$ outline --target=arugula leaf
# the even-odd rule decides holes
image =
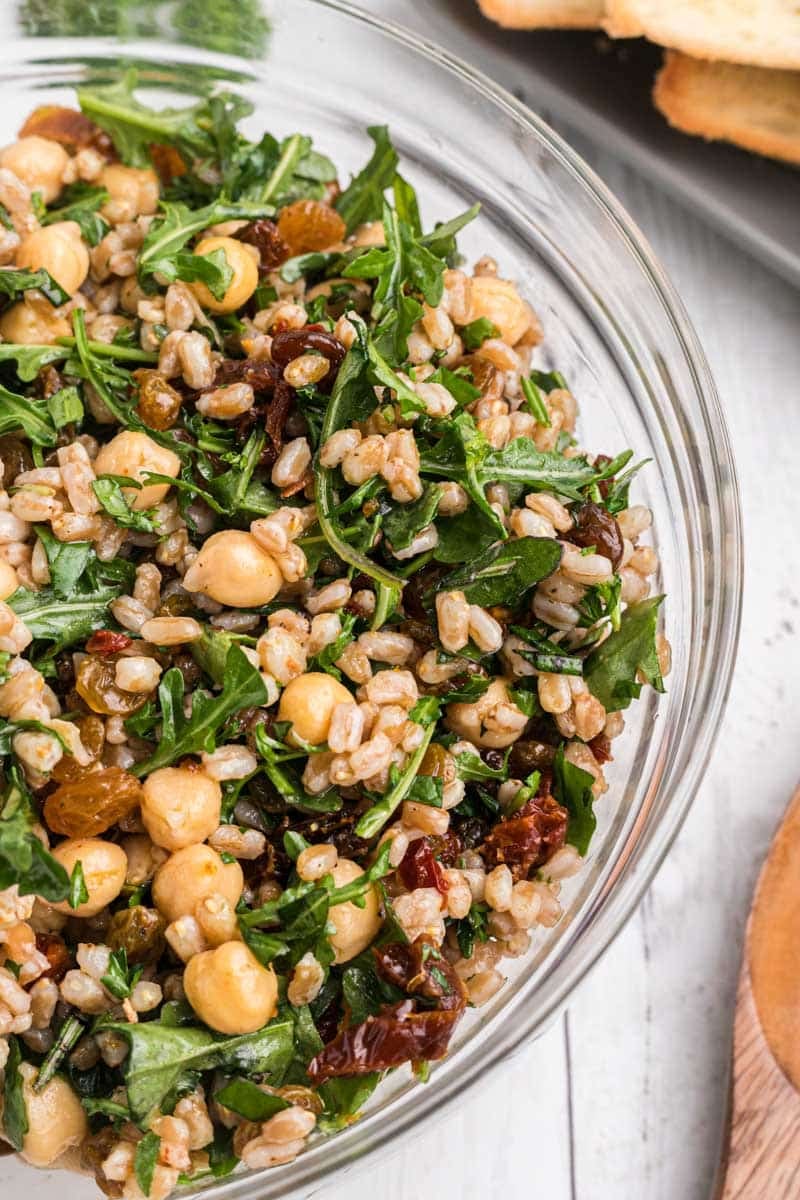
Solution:
[[[17,395],[0,385],[0,434],[22,431],[27,438],[36,446],[47,447],[54,445],[57,439],[57,431],[45,400]]]
[[[166,1026],[154,1020],[137,1024],[110,1023],[104,1027],[123,1036],[129,1042],[130,1052],[122,1067],[132,1119],[139,1124],[145,1121],[185,1073],[218,1069],[258,1076],[264,1075],[279,1083],[293,1052],[293,1023],[289,1018],[275,1020],[257,1032],[241,1036],[219,1037],[202,1028]]]
[[[551,427],[551,420],[542,394],[533,377],[526,377],[522,376],[521,385],[525,400],[525,407],[540,425],[547,427]]]
[[[49,208],[41,224],[48,225],[56,222],[73,221],[79,225],[83,239],[91,246],[96,246],[109,231],[109,223],[97,212],[109,198],[109,194],[105,188],[92,186],[82,182],[76,182],[63,191],[57,208]]]
[[[436,523],[439,539],[433,553],[434,560],[446,564],[451,564],[469,561],[485,551],[499,539],[495,524],[488,521],[482,511],[472,504],[466,511],[453,517],[441,519]]]
[[[216,300],[222,300],[231,282],[233,271],[221,247],[210,253],[202,255],[180,249],[172,255],[150,261],[148,268],[148,275],[156,275],[167,284],[173,283],[179,280],[185,282],[202,281]]]
[[[24,621],[35,640],[51,643],[49,657],[77,641],[85,641],[92,632],[105,627],[108,619],[107,607],[130,584],[131,564],[124,564],[124,570],[117,570],[117,563],[99,563],[91,547],[84,543],[62,544],[42,525],[37,531],[46,551],[51,571],[51,584],[33,593],[20,587],[7,602]]]
[[[323,445],[336,430],[346,428],[353,420],[366,419],[375,406],[374,397],[368,378],[368,356],[364,323],[359,320],[356,324],[357,336],[340,368],[325,415],[320,441]],[[380,566],[367,556],[349,545],[342,535],[342,527],[335,514],[334,475],[331,469],[319,466],[316,473],[316,499],[320,529],[334,553],[356,570],[387,586],[402,589],[405,581]]]
[[[336,209],[344,220],[349,234],[359,225],[378,219],[383,211],[385,189],[392,185],[398,165],[398,155],[392,143],[387,126],[371,126],[366,130],[374,144],[374,151],[368,163],[357,176],[353,177],[347,188],[341,193],[336,202]]]
[[[35,271],[21,269],[3,268],[0,272],[0,294],[13,298],[18,296],[27,291],[35,289],[41,291],[51,304],[57,307],[67,302],[70,297],[69,293],[56,281],[48,271],[43,268]]]
[[[45,403],[54,426],[59,429],[71,424],[81,424],[84,414],[84,408],[77,388],[71,385],[62,388],[45,399]]]
[[[16,372],[21,382],[31,382],[45,365],[65,359],[68,355],[68,350],[59,345],[31,345],[11,343],[0,343],[0,362],[12,361],[16,363]],[[3,410],[0,406],[0,416]]]
[[[446,222],[438,224],[433,231],[423,236],[420,240],[435,256],[449,262],[456,252],[456,235],[476,218],[482,209],[479,201],[469,209]]]
[[[481,396],[480,390],[471,382],[472,374],[467,367],[460,367],[454,371],[440,365],[434,373],[428,377],[426,382],[440,384],[448,390],[461,408],[466,407]]]
[[[412,185],[397,172],[393,181],[393,194],[395,209],[400,220],[408,226],[415,238],[421,238],[423,233],[417,194]]]
[[[604,706],[608,712],[623,710],[641,693],[642,684],[636,680],[640,671],[657,692],[665,692],[657,651],[658,610],[665,596],[661,595],[644,600],[627,608],[622,614],[618,631],[614,632],[590,654],[584,665],[584,677],[591,692]]]
[[[468,959],[472,957],[476,942],[487,942],[489,935],[487,921],[488,906],[480,902],[473,902],[468,915],[456,922],[456,935],[460,951],[463,957]]]
[[[441,498],[441,489],[435,485],[427,485],[419,499],[408,504],[397,504],[383,517],[382,528],[392,552],[402,551],[408,548],[419,534],[431,524],[436,516]]]
[[[214,1099],[220,1104],[245,1118],[247,1121],[262,1122],[279,1112],[289,1107],[289,1103],[280,1096],[266,1093],[253,1082],[244,1078],[238,1077],[231,1080],[220,1090],[214,1094]]]
[[[481,317],[463,327],[460,334],[466,350],[472,352],[476,351],[486,340],[499,337],[500,332],[496,325],[485,317]]]
[[[380,1082],[382,1077],[381,1072],[372,1072],[366,1074],[349,1077],[332,1078],[320,1086],[318,1090],[325,1104],[325,1111],[318,1123],[318,1128],[325,1133],[335,1133],[353,1123]]]
[[[92,488],[103,509],[119,526],[145,533],[155,533],[156,529],[152,515],[155,511],[136,510],[128,503],[118,478],[110,475],[101,475],[92,482]],[[126,479],[125,486],[130,489],[141,488],[137,481]]]
[[[177,268],[170,266],[192,237],[212,225],[229,220],[238,219],[251,220],[265,215],[265,204],[237,203],[222,198],[213,201],[203,208],[192,210],[186,204],[179,202],[161,201],[163,215],[153,222],[139,252],[138,261],[138,276],[143,285],[157,273],[168,273]],[[188,269],[187,259],[196,256],[186,255],[178,260],[184,270]],[[175,278],[182,277],[176,273]],[[205,270],[210,268],[194,268]]]
[[[413,784],[426,751],[435,731],[435,721],[427,727],[421,745],[409,758],[399,778],[383,798],[364,813],[356,825],[356,833],[363,838],[370,838],[379,832],[391,817],[394,812],[405,799]]]
[[[18,766],[6,766],[6,785],[0,804],[0,891],[17,883],[21,895],[37,894],[52,903],[63,902],[69,895],[70,881],[66,871],[45,849],[33,830],[38,820],[30,794]]]
[[[142,974],[142,967],[129,968],[126,948],[124,946],[112,952],[109,958],[109,965],[107,973],[100,980],[101,984],[114,996],[119,1000],[123,1000],[130,996],[132,991]]]
[[[85,880],[83,869],[81,861],[77,861],[74,866],[70,877],[68,902],[71,909],[76,910],[90,899]]]
[[[570,813],[566,837],[567,842],[575,847],[581,856],[586,856],[597,823],[593,808],[594,799],[592,788],[594,780],[592,775],[566,760],[562,744],[557,751],[553,763],[553,796]]]
[[[507,604],[517,609],[524,597],[538,582],[552,574],[558,568],[562,553],[560,544],[554,539],[525,537],[492,546],[463,567],[446,576],[439,586],[444,590],[461,590],[470,603],[487,607],[499,604]]]
[[[141,1192],[146,1196],[150,1195],[154,1175],[161,1147],[161,1138],[152,1131],[148,1131],[137,1145],[134,1160],[134,1173]]]
[[[646,459],[630,467],[627,471],[611,480],[608,491],[603,503],[607,511],[615,516],[629,507],[629,491],[631,482],[640,469],[652,460]]]
[[[244,708],[263,706],[268,700],[267,690],[259,672],[251,664],[238,645],[230,645],[225,662],[222,694],[211,697],[198,690],[193,693],[191,713],[185,717],[183,705],[185,686],[183,676],[177,668],[170,669],[163,677],[158,690],[161,713],[161,736],[158,747],[150,759],[131,768],[134,774],[142,776],[170,764],[180,757],[213,750],[216,735],[228,719]]]
[[[176,147],[180,153],[188,158],[212,156],[213,145],[207,132],[200,128],[197,118],[207,110],[207,100],[202,100],[184,109],[165,108],[153,109],[136,100],[134,93],[138,77],[137,71],[133,67],[111,85],[78,88],[77,96],[82,111],[111,136],[115,148],[126,164],[146,169],[152,165],[150,147],[153,143],[168,144]]]
[[[485,675],[473,674],[464,683],[457,683],[454,687],[443,694],[441,698],[442,703],[447,704],[455,702],[473,702],[485,694],[492,682],[491,678]]]
[[[72,596],[89,563],[96,558],[90,542],[60,542],[47,525],[36,526],[36,532],[46,554],[50,576],[50,586],[55,594],[64,598]]]
[[[583,661],[580,657],[564,653],[560,646],[546,637],[539,628],[511,625],[510,631],[533,648],[532,652],[519,647],[516,652],[524,659],[532,664],[538,671],[554,674],[581,676],[583,672]]]
[[[25,1136],[30,1128],[24,1096],[22,1077],[19,1070],[22,1059],[19,1040],[16,1036],[9,1036],[8,1041],[9,1050],[4,1072],[3,1132],[17,1153],[22,1150]]]
[[[627,450],[613,461],[596,468],[583,456],[567,458],[557,452],[537,450],[533,442],[526,438],[516,438],[502,450],[493,451],[468,414],[461,412],[449,420],[444,435],[433,448],[421,455],[421,473],[460,482],[491,521],[497,519],[485,500],[483,490],[487,484],[501,482],[522,486],[531,490],[548,490],[575,500],[581,500],[583,489],[610,477],[630,460],[632,452]]]
[[[74,346],[82,376],[89,382],[109,411],[121,425],[145,428],[127,400],[120,400],[117,394],[124,392],[126,397],[130,387],[130,377],[110,363],[105,362],[92,348],[87,337],[85,322],[85,315],[82,309],[76,308],[73,315]],[[152,436],[152,430],[147,432]]]
[[[345,613],[341,618],[341,631],[335,640],[324,647],[309,663],[309,670],[322,670],[336,678],[341,680],[341,672],[335,665],[354,636],[353,632],[357,619],[353,613]]]
[[[509,750],[506,753],[502,767],[496,768],[490,767],[477,753],[466,751],[455,755],[456,766],[458,777],[465,782],[470,782],[485,779],[492,779],[502,781],[508,779],[508,764]]]

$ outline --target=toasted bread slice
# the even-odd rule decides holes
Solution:
[[[601,23],[605,7],[604,0],[479,0],[479,4],[484,15],[505,27],[520,29],[547,28],[597,28]]]
[[[749,150],[800,165],[800,71],[785,71],[718,62],[696,60],[675,51],[667,51],[664,65],[656,79],[653,94],[655,104],[675,128],[707,138],[730,141]]]
[[[604,27],[609,34],[616,37],[641,36],[699,59],[719,60],[782,69],[800,68],[800,7],[791,0],[607,0]]]

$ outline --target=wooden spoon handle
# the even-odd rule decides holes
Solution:
[[[746,955],[740,978],[735,1025],[731,1112],[728,1153],[721,1166],[722,1176],[719,1181],[718,1200],[797,1200],[800,1195],[800,1096],[777,1065],[764,1036],[756,1009]]]

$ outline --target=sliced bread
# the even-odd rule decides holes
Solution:
[[[543,28],[594,28],[600,26],[605,8],[604,0],[479,0],[480,7],[485,16],[508,28],[524,29]]]
[[[787,69],[800,68],[800,6],[792,0],[607,0],[604,26],[609,34],[616,37],[644,36],[653,41],[700,59],[709,59]]]
[[[697,60],[678,52],[668,51],[654,87],[654,102],[673,126],[685,132],[711,139],[727,140],[755,152],[800,165],[800,71],[772,70],[735,64]]]

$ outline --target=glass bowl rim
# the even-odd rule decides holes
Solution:
[[[242,1175],[200,1189],[201,1193],[229,1200],[266,1194],[287,1196],[322,1179],[331,1180],[346,1166],[406,1131],[435,1110],[437,1114],[474,1083],[550,1023],[626,925],[663,862],[685,820],[720,729],[736,658],[741,618],[743,574],[743,548],[740,494],[729,434],[710,368],[684,305],[641,231],[615,196],[574,149],[525,104],[487,76],[437,44],[394,21],[372,13],[347,0],[305,0],[357,22],[461,80],[488,103],[506,113],[525,132],[530,134],[563,166],[613,226],[646,279],[671,329],[694,386],[694,397],[714,448],[716,472],[711,482],[725,569],[717,586],[722,596],[714,628],[717,652],[712,682],[707,664],[703,672],[708,703],[695,718],[693,733],[697,751],[678,773],[676,790],[659,822],[658,835],[644,851],[633,878],[620,877],[611,890],[618,897],[611,928],[593,936],[591,949],[584,944],[580,963],[569,969],[575,947],[538,988],[549,991],[546,1004],[529,1015],[515,1004],[513,1021],[502,1022],[502,1012],[494,1019],[477,1061],[475,1048],[466,1047],[456,1055],[465,1071],[436,1076],[426,1088],[414,1089],[414,1103],[401,1095],[382,1112],[368,1115],[345,1131],[320,1143],[287,1167]],[[249,60],[212,52],[165,38],[125,43],[131,53],[151,57],[154,47],[190,50],[220,64],[236,64],[240,72],[248,72]],[[54,37],[12,37],[7,44],[6,62],[13,65],[15,50],[29,61],[27,52],[48,43],[71,41]],[[93,38],[83,41],[74,57],[90,62],[93,48],[120,47],[116,38]]]

